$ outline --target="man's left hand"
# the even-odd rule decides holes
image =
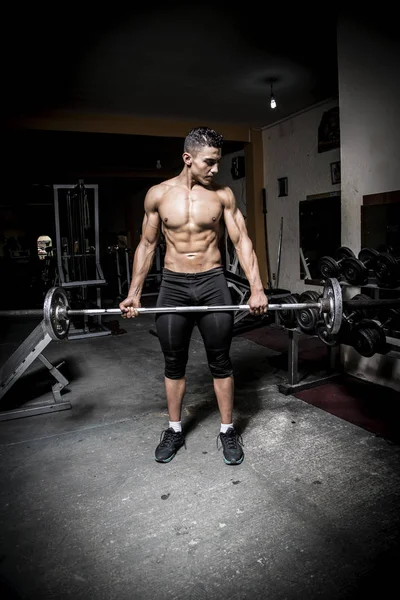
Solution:
[[[248,300],[248,304],[250,308],[250,314],[257,315],[261,315],[267,313],[268,309],[268,299],[264,292],[253,292]]]

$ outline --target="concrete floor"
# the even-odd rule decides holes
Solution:
[[[170,464],[157,464],[153,452],[168,421],[164,393],[162,356],[153,329],[153,315],[143,315],[134,321],[119,321],[127,334],[50,343],[42,353],[55,365],[64,360],[69,382],[62,395],[72,403],[70,410],[0,422],[0,523],[0,595],[2,599],[168,600],[315,600],[343,600],[378,595],[382,598],[391,597],[391,586],[397,587],[400,511],[400,447],[298,399],[280,394],[277,385],[286,379],[286,372],[277,370],[269,359],[278,353],[240,336],[234,337],[232,352],[236,381],[235,424],[243,436],[245,456],[242,466],[226,466],[216,442],[220,422],[205,354],[197,329],[192,338],[183,420],[187,448],[182,448]],[[40,401],[53,399],[49,387],[54,380],[37,360],[7,395],[14,401],[33,397],[42,385]],[[2,363],[37,323],[28,321],[3,324],[1,351]]]

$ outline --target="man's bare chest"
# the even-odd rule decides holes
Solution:
[[[221,201],[216,193],[206,191],[202,192],[179,192],[175,194],[170,194],[163,198],[159,205],[158,210],[163,226],[167,228],[178,229],[191,229],[195,230],[212,229],[217,228],[223,212]]]

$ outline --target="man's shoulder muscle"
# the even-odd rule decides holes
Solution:
[[[218,186],[216,190],[215,190],[220,198],[224,208],[233,208],[235,205],[235,198],[234,194],[232,190],[229,186],[224,186],[220,185],[222,186]]]
[[[147,192],[145,199],[145,207],[146,211],[153,212],[157,210],[160,203],[163,197],[170,187],[169,183],[167,180],[166,182],[162,182],[151,187]]]

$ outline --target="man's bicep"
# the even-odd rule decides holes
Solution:
[[[146,212],[143,220],[142,227],[142,235],[143,239],[149,243],[154,243],[158,238],[160,231],[160,219],[159,215],[157,211],[153,212]]]
[[[144,204],[144,208],[145,212],[142,224],[142,237],[149,243],[153,243],[158,239],[160,228],[160,219],[158,211],[158,205],[157,201],[156,196],[153,190],[150,190],[146,196]]]
[[[141,231],[141,236],[143,236],[145,231],[148,219],[148,217],[146,213],[145,213],[143,217]]]
[[[229,237],[234,245],[238,244],[242,238],[243,235],[247,235],[246,227],[243,215],[239,209],[235,205],[226,207],[224,211],[224,219]]]

